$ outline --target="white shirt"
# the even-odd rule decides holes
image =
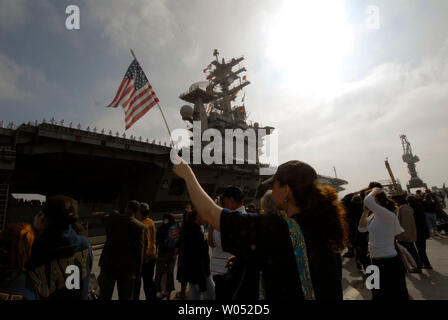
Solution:
[[[228,258],[233,255],[222,250],[221,239],[221,235],[219,231],[213,229],[213,240],[215,247],[213,248],[212,255],[210,262],[210,271],[212,275],[221,275],[226,273],[227,269],[225,266]],[[235,210],[241,213],[246,214],[245,208],[246,207],[242,206]]]
[[[364,205],[373,212],[374,216],[368,220],[366,227],[358,227],[359,232],[369,232],[369,251],[372,258],[392,257],[397,255],[395,248],[395,236],[403,232],[404,232],[395,213],[392,212],[376,203],[374,194],[370,193],[364,200]]]

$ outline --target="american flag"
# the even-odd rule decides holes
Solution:
[[[136,59],[135,59],[129,67],[119,87],[116,95],[112,103],[107,106],[117,108],[120,104],[125,112],[126,130],[130,128],[133,124],[155,105],[159,102],[159,100],[148,81],[148,80],[142,69]]]

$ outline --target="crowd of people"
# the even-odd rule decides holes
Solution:
[[[377,300],[392,298],[409,299],[405,276],[406,272],[413,273],[422,273],[422,269],[432,269],[426,250],[426,242],[430,237],[443,239],[442,230],[446,233],[448,217],[444,209],[446,205],[445,200],[446,194],[434,194],[427,188],[423,194],[419,189],[413,195],[406,192],[388,197],[379,183],[371,182],[367,188],[358,192],[346,195],[342,200],[347,213],[347,219],[349,234],[348,250],[343,257],[355,258],[357,267],[362,271],[364,275],[369,265],[376,265],[380,272],[381,285],[379,289],[372,289],[372,298]]]
[[[78,204],[74,199],[64,196],[48,197],[32,224],[22,223],[9,226],[0,233],[0,298],[6,300],[38,299],[49,300],[84,300],[88,299],[111,300],[116,285],[119,300],[140,300],[142,284],[145,299],[150,302],[171,298],[195,300],[237,301],[250,300],[343,300],[342,265],[343,258],[354,258],[359,269],[365,273],[368,266],[375,265],[380,272],[381,287],[372,289],[372,299],[408,299],[405,272],[421,273],[423,269],[432,269],[426,251],[426,242],[429,237],[441,237],[447,218],[443,209],[445,196],[435,195],[429,190],[411,195],[403,194],[389,197],[379,183],[372,182],[367,188],[347,195],[340,201],[334,188],[317,183],[317,172],[305,162],[289,161],[279,166],[276,173],[263,183],[266,191],[261,199],[259,211],[253,203],[245,205],[243,192],[236,186],[228,186],[217,199],[213,199],[202,189],[189,165],[180,158],[173,170],[186,184],[191,201],[186,204],[181,223],[171,214],[164,214],[162,223],[156,228],[149,204],[135,200],[129,201],[123,211],[99,212],[93,213],[105,224],[106,238],[99,262],[98,289],[93,290],[92,279],[93,254],[84,229],[78,222]],[[78,266],[80,282],[78,286],[69,286],[68,266]],[[180,284],[180,291],[175,294],[175,278]]]
[[[77,224],[78,216],[78,203],[70,197],[62,196],[56,196],[48,198],[34,219],[33,224],[21,223],[9,226],[0,233],[0,296],[2,300],[32,300],[36,299],[49,300],[76,300],[87,299],[89,288],[90,277],[93,261],[93,255],[91,247],[86,237],[77,233],[82,228]],[[73,271],[73,282],[66,272],[69,266],[74,266],[78,269]]]

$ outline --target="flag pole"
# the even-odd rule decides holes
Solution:
[[[164,121],[167,129],[169,133],[170,143],[172,148],[174,148],[174,144],[171,137],[171,132],[167,123],[166,119],[162,110],[158,102],[157,105],[158,106]]]
[[[169,127],[163,112],[161,107],[159,103],[157,103],[157,105],[160,111],[165,124],[169,134],[170,142],[172,148],[174,148],[174,144],[171,137],[171,131]],[[133,49],[130,49],[131,54],[136,61],[137,59],[135,54],[133,50]]]

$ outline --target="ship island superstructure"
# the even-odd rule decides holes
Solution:
[[[244,60],[243,56],[226,61],[223,57],[219,62],[219,53],[216,48],[213,54],[215,57],[203,72],[209,71],[205,81],[201,81],[194,83],[190,86],[189,91],[180,95],[180,99],[192,104],[194,106],[186,105],[181,107],[180,112],[182,119],[186,121],[189,128],[191,128],[194,122],[200,122],[202,132],[209,128],[217,129],[224,138],[226,130],[230,129],[256,132],[256,139],[253,139],[255,145],[251,145],[251,140],[243,136],[244,150],[244,159],[237,158],[236,148],[232,145],[233,150],[233,154],[232,158],[235,162],[239,160],[243,167],[254,166],[258,169],[269,166],[269,163],[261,163],[259,156],[263,154],[263,138],[273,133],[276,128],[269,126],[262,126],[257,122],[248,122],[246,108],[244,102],[244,94],[240,104],[233,105],[238,95],[244,88],[250,84],[246,76],[241,74],[247,71],[245,67],[240,67],[240,63]],[[329,185],[333,187],[338,191],[344,190],[343,186],[348,182],[342,179],[319,175],[318,178],[321,183]],[[255,162],[251,163],[248,154],[251,148],[256,148],[256,157]],[[223,144],[227,143],[233,143],[233,141],[223,139]],[[205,144],[203,142],[201,146],[203,148]],[[223,145],[223,150],[227,149]],[[233,70],[236,66],[237,70]]]

